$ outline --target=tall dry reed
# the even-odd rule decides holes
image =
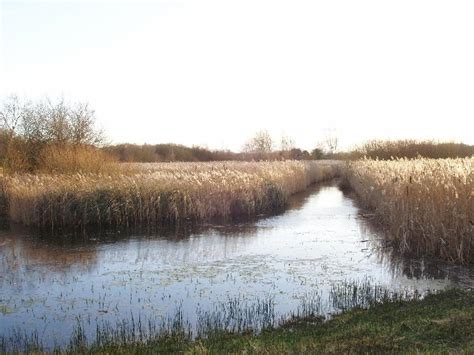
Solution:
[[[111,155],[93,146],[81,145],[49,145],[44,147],[40,155],[40,162],[37,171],[44,173],[54,173],[71,174],[83,172],[92,173],[97,173],[112,172],[117,170],[116,159]]]
[[[281,211],[285,207],[289,195],[306,188],[309,184],[333,177],[337,170],[335,165],[311,162],[284,161],[286,162],[261,162],[179,163],[137,164],[121,165],[120,172],[112,173],[14,175],[3,177],[3,189],[8,208],[8,215],[11,221],[30,226],[54,230],[64,228],[84,228],[88,226],[111,227],[145,227],[175,224],[185,220],[204,221],[219,219],[231,219]]]
[[[349,163],[345,173],[348,183],[367,207],[372,208],[389,231],[386,236],[397,245],[401,252],[419,255],[433,255],[453,262],[470,263],[474,262],[474,158],[464,159],[426,159],[386,161],[363,160]]]

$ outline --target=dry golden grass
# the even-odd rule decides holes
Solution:
[[[11,221],[34,227],[47,228],[54,230],[64,228],[83,228],[87,226],[120,227],[134,227],[157,226],[177,223],[184,220],[202,221],[257,216],[255,215],[280,211],[285,207],[289,195],[306,188],[309,184],[331,178],[337,173],[337,166],[329,163],[286,161],[284,162],[258,162],[179,163],[139,164],[121,165],[120,171],[113,173],[13,175],[4,177],[2,185],[5,198],[8,204],[8,216]]]
[[[81,145],[73,146],[75,145],[63,146],[51,145],[45,147],[41,153],[40,164],[37,170],[44,173],[65,173],[69,174],[81,172],[94,173],[99,173],[115,171],[117,166],[115,158],[103,151],[97,148],[91,146]]]
[[[388,237],[399,247],[401,252],[412,253],[416,255],[434,255],[453,262],[470,263],[474,262],[474,158],[464,159],[426,159],[386,161],[365,160],[349,163],[345,174],[349,184],[367,207],[373,208],[380,219],[389,229]]]

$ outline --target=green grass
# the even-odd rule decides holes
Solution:
[[[277,329],[266,330],[257,335],[251,333],[237,334],[221,332],[213,334],[206,339],[190,340],[187,336],[174,335],[162,336],[156,339],[128,344],[113,344],[69,349],[75,353],[119,353],[123,354],[164,353],[211,354],[233,353],[260,354],[293,353],[379,353],[383,352],[410,353],[420,352],[427,353],[474,353],[474,291],[450,290],[439,294],[431,295],[420,301],[398,301],[375,305],[369,309],[354,309],[337,316],[326,322],[319,318],[293,319]]]

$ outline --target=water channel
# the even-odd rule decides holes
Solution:
[[[378,233],[370,226],[370,216],[364,216],[350,197],[344,195],[335,184],[321,184],[292,197],[289,209],[283,214],[240,224],[204,226],[188,233],[168,233],[164,235],[142,236],[135,235],[82,238],[46,238],[30,233],[7,230],[0,232],[0,336],[7,337],[19,332],[35,333],[46,346],[66,345],[78,321],[82,322],[87,334],[93,336],[98,324],[111,324],[128,318],[155,320],[171,318],[179,309],[186,321],[193,327],[203,312],[212,312],[220,304],[234,300],[250,309],[256,300],[272,300],[272,311],[279,318],[296,311],[305,298],[317,296],[324,303],[335,284],[348,282],[377,284],[392,290],[440,290],[450,286],[472,287],[474,283],[474,269],[421,260],[406,260],[394,258]],[[335,309],[328,303],[320,312],[329,313]]]

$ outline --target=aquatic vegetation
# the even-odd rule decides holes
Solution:
[[[279,317],[275,311],[275,300],[271,297],[247,299],[241,296],[230,298],[215,305],[214,309],[208,310],[196,309],[195,322],[191,322],[179,305],[168,317],[147,318],[131,314],[129,318],[123,319],[116,322],[105,322],[88,332],[87,320],[78,318],[67,347],[55,347],[55,352],[78,352],[111,347],[118,347],[125,349],[139,345],[152,344],[165,344],[169,342],[182,344],[203,341],[212,342],[224,336],[237,336],[245,334],[256,336],[280,329],[292,329],[295,324],[309,320],[312,326],[321,326],[328,315],[338,314],[353,308],[368,308],[381,304],[390,304],[394,302],[418,300],[434,292],[428,291],[424,296],[406,289],[390,290],[366,280],[363,281],[347,281],[331,285],[331,303],[325,303],[319,292],[301,295],[299,307]],[[37,332],[30,334],[23,331],[14,331],[7,335],[0,335],[0,351],[52,351],[52,348],[45,347]]]
[[[401,159],[393,161],[364,160],[348,163],[345,173],[346,184],[352,188],[365,206],[374,210],[377,217],[388,230],[387,239],[395,244],[402,253],[437,256],[452,262],[467,263],[474,263],[474,157],[464,159],[419,159],[413,160]]]
[[[54,230],[66,228],[105,227],[134,227],[170,225],[186,221],[195,221],[226,220],[251,217],[259,215],[278,212],[284,209],[291,194],[303,190],[311,184],[334,177],[337,172],[337,164],[327,163],[293,161],[273,162],[170,163],[146,164],[122,164],[119,171],[107,174],[43,174],[33,175],[25,174],[2,177],[2,189],[8,210],[7,215],[11,221],[29,226]]]
[[[14,312],[11,308],[5,305],[0,304],[0,312],[2,315],[6,315],[10,314]]]

